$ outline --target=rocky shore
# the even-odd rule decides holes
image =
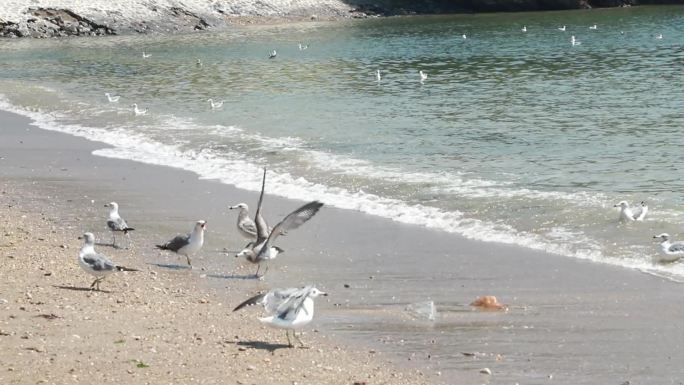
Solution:
[[[140,33],[175,33],[226,27],[233,24],[272,23],[312,20],[334,20],[399,15],[443,13],[530,11],[573,9],[587,9],[595,7],[620,7],[645,4],[671,4],[684,3],[682,0],[460,0],[456,1],[440,0],[413,1],[395,0],[270,0],[259,1],[239,0],[189,0],[181,2],[173,0],[123,0],[114,2],[102,0],[7,0],[0,9],[0,37],[30,37],[39,38],[73,36],[95,36]]]

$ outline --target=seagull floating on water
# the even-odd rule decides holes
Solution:
[[[462,36],[462,40],[463,38],[464,40],[467,39],[467,35],[465,34],[463,34]]]
[[[203,66],[203,64],[200,58],[196,58],[196,66],[201,67]]]
[[[657,262],[666,263],[670,263],[675,262],[679,260],[684,257],[684,242],[681,241],[673,242],[670,241],[670,235],[667,233],[663,233],[652,237],[661,240],[661,251],[663,255],[655,259]]]
[[[135,116],[139,116],[144,115],[148,112],[148,109],[141,110],[136,103],[134,103],[130,106],[133,107],[134,107],[134,109],[133,111]]]
[[[588,28],[591,30],[597,30],[597,25],[595,24],[591,26]]]
[[[119,101],[120,97],[121,96],[113,96],[109,93],[105,93],[105,95],[110,103],[114,103]]]
[[[99,283],[107,276],[112,273],[119,271],[138,271],[138,270],[121,266],[115,264],[105,256],[94,251],[94,247],[95,239],[93,234],[87,231],[82,237],[84,240],[84,244],[79,253],[78,262],[82,269],[88,273],[95,276],[96,278],[90,286],[91,289],[100,290]]]
[[[305,50],[308,48],[308,45],[304,45],[300,43],[299,43],[298,47],[300,51]]]
[[[285,329],[289,348],[293,346],[290,339],[290,330],[292,330],[292,334],[296,341],[303,347],[306,346],[296,334],[296,330],[300,329],[308,324],[312,321],[314,314],[314,298],[321,296],[327,296],[328,294],[319,290],[311,285],[301,288],[276,289],[252,297],[238,305],[233,311],[237,311],[249,305],[263,305],[267,316],[258,319],[261,323],[271,327]]]
[[[419,72],[421,84],[422,83],[428,78],[428,74],[420,70]]]
[[[260,278],[268,272],[268,264],[264,273],[261,277],[258,274],[262,263],[275,259],[283,250],[273,244],[278,236],[282,235],[290,230],[295,229],[299,227],[313,217],[324,204],[317,201],[313,201],[306,204],[289,214],[282,220],[269,232],[268,226],[261,215],[266,175],[266,169],[264,169],[261,192],[255,216],[255,220],[257,240],[237,254],[235,258],[244,257],[249,261],[258,265],[255,277]]]
[[[161,245],[156,245],[157,248],[163,250],[169,250],[186,257],[188,265],[191,266],[191,256],[198,252],[202,248],[204,241],[204,232],[206,225],[206,221],[202,220],[198,220],[195,225],[192,232],[184,235],[179,235],[167,242]]]
[[[111,202],[103,206],[111,208],[109,214],[107,221],[107,227],[111,230],[113,238],[112,246],[116,248],[116,232],[123,232],[123,234],[127,236],[129,246],[131,245],[131,241],[129,232],[136,229],[129,227],[124,219],[120,215],[118,211],[119,205],[115,202]]]
[[[147,54],[144,50],[142,53],[142,57],[144,58],[148,58],[151,57],[151,54]]]
[[[561,31],[565,32],[566,31],[566,27],[564,24],[563,26],[558,28],[559,31]]]
[[[580,41],[576,39],[574,35],[572,35],[571,38],[571,45],[574,46],[581,45],[581,43]]]
[[[523,26],[521,30],[523,32],[527,32],[527,27],[525,26]]]
[[[210,99],[206,100],[210,103],[210,107],[213,111],[214,110],[221,108],[223,106],[224,102],[223,100],[215,102],[214,101],[214,100],[210,98]]]
[[[626,201],[622,201],[617,204],[613,207],[620,207],[620,215],[619,220],[622,222],[639,221],[643,221],[648,211],[648,207],[643,200],[638,207],[632,209]]]
[[[378,70],[380,69],[376,70],[376,79],[379,83],[381,80],[382,79],[380,70]]]
[[[277,55],[277,54],[276,50],[273,50],[269,55],[269,59],[272,59],[276,57]]]
[[[661,34],[656,35],[655,39],[658,40],[662,40],[663,38],[662,32]]]

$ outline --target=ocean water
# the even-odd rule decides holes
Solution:
[[[652,258],[659,252],[651,237],[662,232],[681,234],[683,173],[680,169],[684,113],[684,7],[646,7],[592,11],[399,18],[350,22],[240,28],[224,32],[162,37],[123,37],[37,41],[0,41],[0,89],[2,108],[30,115],[45,127],[107,142],[115,148],[99,151],[98,155],[176,166],[247,189],[257,190],[260,167],[266,166],[276,174],[270,179],[281,195],[293,198],[317,197],[328,204],[488,241],[508,243],[568,256],[640,269],[684,279],[684,266],[654,264]],[[620,226],[613,205],[623,199],[635,204],[645,200],[651,209],[647,222]],[[146,116],[134,117],[129,106],[134,103],[150,110]],[[206,99],[225,100],[223,108],[212,112]],[[120,103],[109,103],[103,93],[122,95]],[[569,36],[574,35],[583,44],[572,47]],[[418,70],[428,73],[427,81],[420,83]],[[275,60],[266,58],[273,48],[279,53]],[[375,71],[381,70],[382,80],[376,81]],[[143,60],[143,49],[153,56]],[[556,29],[567,24],[566,33]]]
[[[326,204],[489,242],[498,242],[551,252],[561,258],[579,258],[643,271],[684,282],[684,264],[654,264],[659,249],[652,236],[664,232],[682,238],[684,172],[680,168],[684,155],[684,6],[663,6],[589,11],[419,17],[255,27],[188,35],[49,40],[0,40],[0,108],[32,117],[40,127],[106,142],[113,147],[96,151],[97,155],[178,167],[249,190],[259,190],[262,166],[270,168],[269,191],[290,198],[323,200]],[[410,329],[422,338],[456,330],[458,338],[467,336],[468,326],[450,324],[448,320],[467,310],[465,306],[436,303],[440,325]],[[651,209],[645,222],[620,225],[614,203],[646,201]],[[545,342],[525,317],[537,309],[514,311],[516,332],[532,344]],[[442,369],[477,370],[471,360],[445,349]],[[547,372],[510,373],[499,381],[526,379],[530,383],[546,383]],[[387,323],[371,319],[356,329],[357,336],[392,329]],[[471,324],[508,328],[497,315],[482,315]],[[402,340],[389,348],[404,353],[421,349]],[[392,272],[399,278],[416,267],[403,260]],[[133,116],[131,103],[150,109],[146,116]],[[226,100],[222,109],[211,111],[207,99]],[[105,92],[122,96],[119,103],[108,103]],[[418,70],[428,73],[428,79],[421,84]],[[401,312],[406,304],[388,301]],[[379,297],[393,291],[387,287],[374,295]],[[565,383],[596,383],[590,378]],[[267,59],[273,48],[279,53],[275,59]],[[572,34],[583,44],[572,47]],[[440,288],[447,292],[450,283],[441,281]],[[448,349],[461,348],[454,339]],[[470,340],[482,342],[482,333]],[[402,323],[396,334],[407,331]],[[142,59],[143,49],[152,57]]]

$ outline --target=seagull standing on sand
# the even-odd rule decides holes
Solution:
[[[133,111],[135,116],[140,116],[145,115],[148,111],[148,109],[141,110],[136,103],[134,103],[130,106],[134,108]]]
[[[620,215],[619,220],[620,222],[643,221],[648,211],[648,207],[643,200],[638,208],[632,209],[626,201],[622,201],[617,204],[613,207],[620,207]]]
[[[220,108],[223,106],[224,102],[223,100],[215,102],[213,102],[215,101],[211,98],[207,100],[210,104],[210,106],[211,110],[215,110]]]
[[[236,311],[250,305],[263,305],[267,316],[258,319],[263,324],[272,327],[286,330],[286,335],[289,347],[293,347],[290,338],[290,329],[295,340],[303,347],[306,346],[296,334],[296,330],[304,327],[312,321],[314,313],[314,298],[321,296],[327,296],[328,294],[319,290],[311,285],[301,288],[275,289],[250,298],[237,306],[233,311]]]
[[[145,59],[151,57],[151,54],[147,54],[144,50],[142,53],[142,57]]]
[[[274,59],[277,55],[277,54],[276,50],[273,50],[269,55],[269,59]]]
[[[240,203],[234,206],[230,206],[229,209],[240,209],[237,220],[237,227],[240,234],[251,241],[256,240],[257,236],[257,228],[255,222],[249,217],[248,206],[246,203]]]
[[[196,223],[192,232],[184,235],[179,235],[162,245],[156,245],[157,248],[163,250],[169,250],[186,257],[188,265],[192,267],[191,261],[190,257],[196,253],[202,248],[204,241],[204,232],[206,225],[206,221],[202,220],[196,221]]]
[[[563,26],[558,28],[559,31],[565,32],[566,31],[566,27],[564,24]]]
[[[138,270],[116,265],[105,256],[94,251],[94,247],[95,239],[93,234],[87,231],[83,236],[84,244],[79,253],[78,262],[82,269],[88,273],[96,277],[95,281],[90,285],[90,289],[100,290],[99,284],[109,274],[119,271],[138,271]]]
[[[269,232],[268,226],[261,215],[266,175],[266,169],[264,169],[264,173],[262,181],[262,188],[255,217],[255,221],[257,233],[257,240],[237,254],[236,257],[244,257],[249,261],[258,265],[255,277],[262,278],[258,274],[262,263],[267,262],[276,258],[278,254],[285,251],[274,245],[275,240],[281,235],[292,229],[296,229],[313,217],[324,204],[317,201],[313,201],[306,204],[289,214],[281,221]],[[268,271],[268,264],[264,274]]]
[[[124,219],[120,215],[118,211],[118,204],[115,202],[111,202],[103,206],[111,208],[109,214],[107,221],[107,227],[111,230],[113,238],[112,246],[116,248],[116,232],[123,232],[127,237],[129,246],[131,245],[131,241],[129,232],[134,230],[134,228],[129,227]]]
[[[109,93],[105,93],[106,97],[107,97],[109,102],[112,103],[118,102],[120,98],[120,96],[113,96]]]
[[[675,262],[679,260],[684,257],[684,242],[680,241],[676,242],[670,242],[670,235],[666,233],[662,233],[653,237],[653,238],[661,240],[661,251],[663,255],[656,259],[657,262],[666,263],[670,263]]]
[[[420,78],[420,82],[423,83],[428,78],[428,74],[420,70],[419,72]]]

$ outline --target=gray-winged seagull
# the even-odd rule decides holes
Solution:
[[[620,215],[619,220],[622,222],[639,221],[643,221],[648,211],[648,207],[643,200],[639,207],[632,209],[626,201],[622,201],[617,204],[613,207],[620,207]]]
[[[195,225],[192,232],[184,235],[178,235],[169,241],[161,245],[156,245],[157,248],[163,250],[169,250],[186,257],[188,265],[192,266],[190,257],[199,251],[203,245],[204,239],[204,232],[206,225],[206,221],[202,220],[198,220]]]
[[[681,241],[673,242],[670,241],[670,235],[667,233],[664,233],[654,236],[655,239],[661,239],[661,251],[663,255],[656,259],[657,262],[666,263],[670,263],[675,262],[684,257],[684,242]]]
[[[327,296],[328,294],[319,290],[311,285],[301,288],[276,289],[252,297],[238,305],[233,311],[237,311],[249,305],[262,305],[268,316],[259,318],[260,322],[271,327],[285,329],[289,347],[293,347],[290,338],[289,333],[290,329],[294,338],[304,347],[304,343],[296,336],[296,330],[301,328],[310,323],[313,318],[314,312],[314,303],[313,299],[319,296]]]
[[[91,289],[100,290],[99,284],[109,274],[119,271],[138,271],[138,270],[121,266],[115,264],[105,256],[96,252],[94,248],[95,239],[93,234],[89,232],[83,233],[84,244],[79,253],[78,262],[82,269],[88,273],[95,276],[96,278],[90,286]]]
[[[107,227],[111,230],[113,238],[112,246],[116,248],[116,232],[123,232],[123,234],[127,236],[128,240],[129,246],[131,245],[131,241],[129,232],[136,229],[129,227],[124,219],[120,215],[118,211],[118,204],[115,202],[111,202],[103,206],[111,208],[109,214],[107,221]]]

